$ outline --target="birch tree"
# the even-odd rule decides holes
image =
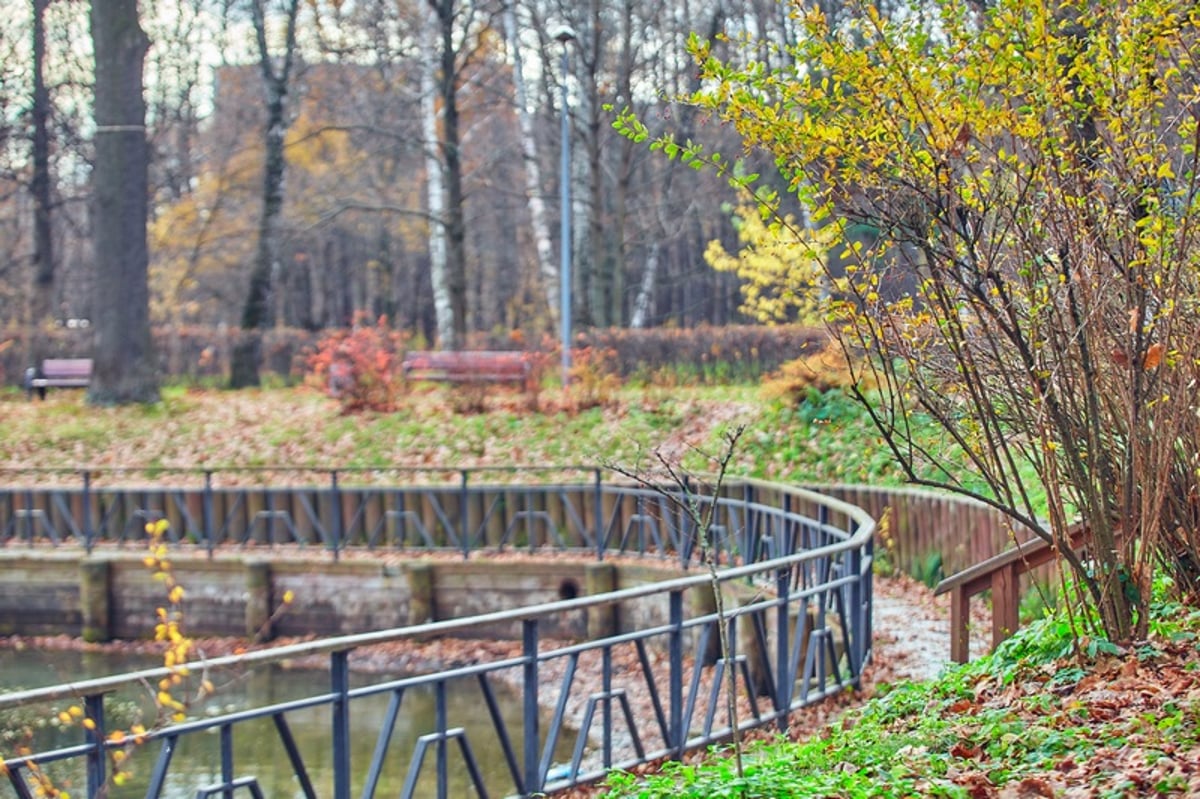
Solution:
[[[514,0],[506,3],[503,15],[505,34],[512,62],[516,112],[520,131],[520,143],[531,232],[534,244],[536,269],[546,301],[546,314],[552,328],[559,320],[560,267],[553,259],[551,237],[545,202],[543,198],[542,179],[535,128],[536,122],[525,78],[525,65]],[[537,39],[542,46],[546,46],[545,38],[539,35]]]
[[[451,288],[450,268],[447,250],[446,201],[444,165],[440,157],[437,102],[438,98],[439,40],[439,29],[436,11],[432,5],[423,9],[420,32],[421,54],[420,68],[422,129],[425,145],[426,189],[429,224],[429,257],[438,339],[442,347],[452,349],[455,345],[457,328],[463,323],[456,317]]]

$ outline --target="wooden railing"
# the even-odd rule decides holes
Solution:
[[[1031,571],[1055,562],[1059,553],[1059,547],[1042,538],[1034,538],[963,570],[940,582],[935,588],[935,596],[949,593],[951,597],[951,657],[955,662],[964,663],[969,660],[970,598],[990,589],[992,608],[992,647],[997,646],[1013,634],[1020,625],[1019,610],[1022,593],[1021,577]],[[1072,550],[1079,551],[1087,542],[1085,527],[1077,526],[1068,531],[1066,542]]]
[[[876,544],[897,571],[921,578],[932,576],[927,574],[929,559],[933,554],[939,555],[942,575],[954,574],[995,556],[1013,546],[1016,541],[1031,538],[1031,532],[1015,526],[1007,516],[982,502],[951,494],[906,487],[883,487],[860,485],[807,485],[806,487],[863,509],[880,523]]]

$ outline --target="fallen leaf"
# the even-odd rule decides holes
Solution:
[[[1018,786],[1019,795],[1023,797],[1052,797],[1056,794],[1048,782],[1042,779],[1034,777],[1029,777],[1022,780]]]
[[[979,747],[964,741],[960,741],[950,748],[949,753],[954,757],[966,759],[974,759],[979,757],[983,753]]]
[[[1162,343],[1156,342],[1148,348],[1143,359],[1142,365],[1144,370],[1150,370],[1156,368],[1161,363],[1165,348]]]

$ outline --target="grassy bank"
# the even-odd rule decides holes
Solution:
[[[672,764],[647,777],[616,773],[609,779],[609,799],[715,798],[766,799],[901,797],[957,797],[964,799],[1039,797],[1099,797],[1200,796],[1200,610],[1159,602],[1150,639],[1127,651],[1086,635],[1077,646],[1065,618],[1046,618],[1024,629],[988,657],[948,672],[936,682],[892,686],[817,735],[798,741],[782,740],[751,746],[742,778],[726,750],[695,764]]]
[[[231,392],[214,389],[166,388],[162,402],[151,407],[91,408],[80,391],[54,391],[45,402],[28,401],[15,390],[0,397],[0,467],[140,466],[186,468],[209,466],[291,466],[356,467],[389,466],[456,468],[523,465],[616,464],[631,466],[659,451],[669,459],[703,468],[702,451],[719,451],[723,431],[741,424],[747,429],[733,468],[741,474],[799,481],[900,481],[863,414],[844,397],[834,395],[799,409],[764,397],[757,386],[744,384],[720,387],[627,387],[613,391],[603,404],[579,410],[566,406],[550,393],[532,410],[522,395],[501,393],[489,399],[485,413],[458,413],[449,390],[437,389],[410,393],[395,412],[343,415],[336,401],[307,388],[280,388]]]

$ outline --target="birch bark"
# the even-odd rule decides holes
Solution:
[[[531,222],[531,234],[534,241],[537,272],[545,299],[551,328],[558,323],[559,267],[552,259],[552,245],[545,203],[542,197],[542,184],[533,119],[528,103],[528,93],[523,74],[524,68],[514,3],[507,3],[504,14],[505,34],[512,54],[514,85],[527,199]]]
[[[425,155],[427,203],[430,223],[429,234],[430,271],[438,342],[443,349],[452,349],[455,345],[455,326],[447,268],[447,253],[445,223],[445,200],[443,164],[439,156],[439,140],[437,118],[437,72],[440,61],[438,53],[439,28],[436,11],[424,4],[420,38],[421,58],[420,81],[422,128]]]

